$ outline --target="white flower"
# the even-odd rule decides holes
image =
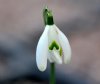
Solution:
[[[70,61],[71,57],[71,50],[70,45],[66,36],[59,30],[55,24],[51,25],[46,25],[45,29],[42,35],[39,40],[37,47],[36,54],[36,62],[39,70],[41,71],[45,71],[45,70],[47,66],[47,59],[52,63],[62,64],[62,60],[64,60],[64,63],[68,63]]]

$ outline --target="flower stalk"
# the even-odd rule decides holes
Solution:
[[[50,68],[50,84],[55,84],[55,80],[56,82],[55,77],[55,63],[51,63],[50,66],[51,70]]]
[[[53,25],[54,24],[53,17],[51,10],[48,10],[47,6],[44,10],[43,8],[43,17],[45,26],[48,25]]]

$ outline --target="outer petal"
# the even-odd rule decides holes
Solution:
[[[71,48],[69,42],[67,38],[64,34],[64,33],[61,32],[56,26],[55,24],[55,28],[56,27],[58,33],[58,37],[63,51],[64,59],[64,63],[69,63],[71,58]]]
[[[36,60],[37,66],[40,71],[44,71],[46,69],[47,65],[47,61],[48,49],[48,34],[49,28],[45,28],[45,29],[42,35],[39,40],[37,47],[36,54]]]
[[[58,45],[59,43],[58,35],[56,30],[55,25],[50,25],[46,27],[49,27],[49,33],[48,31],[49,39],[48,37],[49,42],[49,46],[52,42],[52,41],[56,41]]]

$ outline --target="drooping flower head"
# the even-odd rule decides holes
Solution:
[[[45,23],[46,24],[45,27],[44,31],[41,36],[38,43],[36,53],[36,60],[37,66],[40,71],[45,71],[45,70],[47,66],[47,60],[48,60],[52,63],[62,64],[64,60],[64,63],[69,63],[69,62],[71,58],[71,50],[69,42],[67,38],[64,34],[65,33],[61,32],[59,28],[54,24],[53,17],[51,11],[50,11],[46,9],[45,10],[45,15],[46,13],[45,18],[46,18]]]

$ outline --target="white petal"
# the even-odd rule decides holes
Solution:
[[[48,61],[49,59],[50,63],[54,63],[54,60],[53,60],[51,55],[53,54],[49,53],[48,57]]]
[[[55,50],[52,51],[53,55],[52,56],[54,61],[58,64],[62,64],[62,59],[60,55],[58,54],[60,53]]]
[[[54,49],[55,50],[50,51],[49,60],[51,63],[54,62],[58,64],[62,64],[62,59],[60,55],[59,56],[59,51],[58,51]]]
[[[49,28],[45,28],[45,29],[42,35],[39,40],[37,47],[36,54],[36,60],[37,66],[40,71],[44,71],[46,69],[47,65],[47,61],[48,49],[48,34]]]
[[[58,37],[63,51],[64,59],[64,63],[69,63],[71,59],[71,48],[69,42],[67,38],[64,34],[64,33],[61,32],[56,26],[55,24],[55,26],[58,32]]]
[[[59,41],[56,29],[54,25],[48,25],[47,27],[50,29],[48,33],[49,37],[48,39],[49,41],[49,45],[53,42],[51,41],[56,41],[58,45],[59,43]]]

